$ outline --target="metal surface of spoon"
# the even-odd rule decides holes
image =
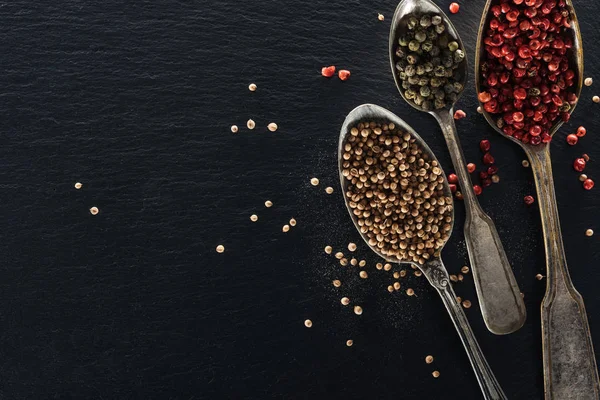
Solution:
[[[547,284],[546,293],[541,306],[544,380],[546,400],[560,400],[567,399],[588,400],[600,398],[599,378],[588,321],[582,297],[574,287],[569,275],[563,243],[552,173],[549,143],[536,146],[524,143],[505,134],[497,126],[491,115],[484,110],[483,114],[491,126],[502,135],[521,146],[529,158],[536,185],[543,231],[547,270]],[[572,64],[576,69],[577,79],[575,93],[579,98],[583,82],[583,59],[582,40],[577,19],[571,1],[565,1],[570,9],[573,40],[573,48],[570,55]],[[480,68],[485,50],[482,45],[483,35],[491,17],[489,11],[492,1],[487,0],[479,31],[475,68],[477,93],[481,92],[481,73]],[[560,119],[549,133],[553,136],[563,123]],[[575,107],[568,112],[572,113]]]
[[[450,284],[448,273],[439,257],[433,257],[423,265],[415,264],[425,275],[430,283],[438,292],[454,324],[466,351],[485,399],[506,399],[479,346],[461,306],[456,300],[456,296]],[[356,108],[349,113],[342,126],[339,140],[338,153],[339,174],[343,193],[347,192],[348,184],[342,173],[343,165],[344,144],[351,128],[361,122],[370,121],[392,122],[396,125],[412,135],[416,139],[423,151],[429,154],[431,160],[436,160],[435,156],[417,133],[401,119],[384,108],[369,103]],[[350,215],[362,238],[373,251],[388,262],[399,263],[399,259],[386,256],[376,247],[370,245],[367,238],[361,233],[357,218],[353,213],[348,202],[348,197],[344,195],[345,202]],[[445,175],[444,176],[444,191],[447,196],[452,197]]]
[[[522,327],[526,319],[526,311],[523,299],[493,221],[482,209],[476,197],[460,144],[453,118],[453,104],[446,108],[433,111],[425,111],[406,98],[401,88],[401,84],[395,69],[395,50],[400,35],[407,31],[406,20],[412,14],[433,13],[442,17],[450,35],[459,43],[460,49],[464,50],[463,44],[455,28],[442,10],[429,0],[404,0],[397,6],[391,26],[389,49],[391,66],[396,85],[403,98],[417,110],[427,112],[435,117],[442,129],[464,198],[466,217],[464,233],[483,319],[488,329],[495,334],[509,334]],[[464,85],[467,79],[467,63],[466,58],[456,71],[459,80]]]

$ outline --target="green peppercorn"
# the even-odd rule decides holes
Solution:
[[[408,63],[413,65],[418,63],[419,59],[418,55],[414,53],[412,53],[408,55],[407,58]]]
[[[426,101],[425,100],[421,106],[422,109],[426,111],[430,111],[432,106],[431,101],[427,101],[429,100]]]
[[[432,40],[430,41],[434,41],[438,38],[438,34],[434,31],[436,30],[428,30],[427,33],[427,39]]]
[[[427,86],[422,86],[419,92],[421,96],[425,97],[429,97],[431,94],[431,89]]]
[[[406,35],[401,35],[398,41],[398,42],[400,46],[405,47],[409,45],[407,44],[411,41],[410,40]]]
[[[447,100],[448,100],[452,103],[453,103],[458,99],[458,95],[455,93],[451,93],[447,96]]]
[[[422,103],[426,100],[419,94],[417,94],[414,100],[415,104],[419,106],[423,104]]]
[[[433,48],[433,44],[430,40],[426,40],[421,46],[422,50],[425,52],[431,52],[432,48]]]
[[[407,26],[409,30],[414,30],[418,24],[419,23],[418,19],[413,16],[410,16],[407,22]]]
[[[409,89],[404,92],[406,98],[410,100],[414,99],[416,95],[416,92],[411,89]]]
[[[452,78],[454,74],[454,72],[453,68],[446,68],[445,71],[445,77],[448,78]]]
[[[399,74],[400,79],[402,80],[402,84],[401,84],[403,89],[409,89],[411,85],[410,84],[406,79],[407,78],[405,73],[403,72]]]
[[[442,17],[438,15],[434,15],[431,19],[431,23],[436,26],[441,24],[443,22]]]
[[[417,75],[421,75],[425,74],[425,69],[424,65],[417,65],[416,70]]]
[[[436,99],[434,103],[435,110],[436,109],[440,109],[445,108],[446,104],[444,100],[440,99]]]
[[[436,89],[434,93],[435,100],[436,99],[441,99],[441,100],[445,98],[445,93],[444,91],[440,89]]]
[[[454,82],[453,87],[454,85],[454,91],[457,93],[461,93],[463,91],[464,87],[464,85],[462,83],[458,82]]]
[[[419,81],[419,77],[417,76],[412,76],[407,79],[407,81],[412,85],[417,85]]]
[[[431,16],[426,14],[421,17],[420,22],[421,27],[426,28],[430,26],[432,24],[431,17]]]
[[[451,56],[446,56],[448,57],[443,57],[442,62],[443,66],[447,68],[451,68],[454,64],[454,62]]]
[[[416,40],[411,40],[408,45],[408,49],[413,52],[418,51],[420,48],[420,42]]]
[[[453,84],[449,83],[446,83],[443,88],[445,93],[448,94],[452,93],[454,92],[454,88]]]
[[[404,72],[405,72],[406,76],[409,77],[414,76],[416,73],[416,69],[414,65],[407,65]]]
[[[430,81],[430,86],[436,88],[437,88],[443,85],[443,84],[442,80],[437,77],[432,77]]]
[[[463,61],[465,57],[465,52],[459,49],[455,51],[454,56],[454,62],[458,64],[459,63]]]
[[[435,67],[433,72],[436,77],[444,77],[445,75],[445,68],[442,66],[440,65]]]
[[[440,55],[440,51],[439,47],[435,46],[434,46],[429,53],[433,57],[438,57]]]
[[[426,77],[420,77],[419,80],[418,85],[421,86],[425,86],[429,85],[430,81],[430,79]]]
[[[459,44],[455,41],[451,41],[453,42],[448,43],[448,49],[452,52],[454,52],[459,49]]]
[[[504,127],[505,123],[503,118],[498,118],[496,121],[496,126],[501,129]]]
[[[559,111],[563,112],[567,112],[570,111],[571,107],[570,103],[564,102],[562,106],[559,107]]]
[[[405,48],[401,47],[397,47],[396,51],[395,53],[397,58],[402,59],[403,59],[406,57],[407,53]]]
[[[415,38],[418,42],[422,43],[423,42],[427,39],[427,35],[424,30],[420,30],[415,33]]]
[[[446,48],[448,45],[448,37],[447,35],[443,35],[438,38],[438,43],[441,48]],[[440,26],[444,26],[442,25],[438,25],[438,27]]]
[[[444,24],[440,24],[435,26],[435,30],[437,34],[442,34],[445,30],[445,26]]]
[[[434,67],[432,63],[430,62],[425,62],[427,63],[423,64],[426,72],[432,72]]]
[[[540,95],[541,93],[540,89],[533,87],[528,90],[528,95],[531,97],[536,97]]]

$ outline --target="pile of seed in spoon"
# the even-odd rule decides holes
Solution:
[[[342,173],[345,179],[345,196],[362,234],[366,236],[370,245],[377,248],[385,255],[399,260],[423,264],[440,250],[451,233],[453,203],[449,192],[445,191],[444,176],[439,164],[423,149],[411,134],[403,131],[390,122],[362,122],[351,128],[343,145]]]
[[[421,16],[415,15],[408,17],[407,24],[408,31],[399,37],[395,53],[396,59],[396,71],[400,79],[403,92],[406,99],[426,111],[445,108],[455,102],[459,93],[464,89],[456,70],[465,59],[465,53],[457,41],[450,37],[441,16],[433,14],[425,14]]]

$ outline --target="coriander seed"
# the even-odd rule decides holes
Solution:
[[[223,245],[219,245],[216,247],[216,251],[219,253],[223,253],[225,251],[225,247]]]
[[[311,328],[312,326],[313,325],[311,320],[309,319],[308,319],[304,321],[304,325],[308,328]]]
[[[400,273],[400,277],[405,277],[407,273],[406,270],[401,270]]]
[[[440,372],[436,370],[437,371],[433,371],[432,374],[432,375],[434,378],[438,378],[440,376]],[[455,4],[457,3],[452,3]]]
[[[396,291],[400,290],[401,288],[401,284],[398,282],[394,282],[393,287]]]
[[[360,260],[359,263],[359,267],[364,267],[366,265],[366,261],[364,260]]]
[[[593,79],[590,77],[586,78],[585,78],[584,82],[585,86],[591,86],[593,83]]]
[[[363,311],[362,307],[360,306],[355,306],[354,309],[354,313],[357,315],[362,315]]]
[[[335,255],[336,258],[338,259],[342,259],[344,256],[345,255],[341,252],[337,252]]]
[[[341,284],[342,284],[340,280],[333,280],[333,286],[337,288],[341,286]]]
[[[415,270],[414,272],[414,276],[418,277],[422,276],[422,271],[418,270]]]
[[[327,254],[331,254],[333,249],[332,248],[331,246],[326,246],[324,249],[325,253]]]
[[[384,21],[384,15],[380,13],[378,15],[378,20],[380,21]]]
[[[540,280],[544,279],[544,276],[542,274],[538,274],[534,277],[536,277],[536,279],[542,281]]]
[[[368,273],[366,271],[362,270],[359,274],[360,278],[365,279],[369,278],[368,277]]]
[[[457,282],[458,280],[457,276],[455,275],[450,275],[449,278],[451,282]]]
[[[377,263],[376,265],[376,269],[378,270],[382,270],[383,266],[382,263]]]
[[[493,183],[497,183],[501,180],[500,179],[499,175],[493,175],[491,178],[491,179]]]
[[[426,355],[425,361],[427,364],[431,364],[434,360],[434,357],[430,355],[428,355],[427,357]]]
[[[592,229],[587,229],[585,233],[587,237],[588,236],[589,237],[593,236],[594,232]]]
[[[600,103],[600,97],[596,95],[592,97],[593,102],[596,103]]]
[[[94,206],[95,207],[91,207],[90,210],[89,210],[92,215],[97,215],[99,213],[99,209],[98,208]]]
[[[458,274],[458,275],[457,277],[459,282],[462,282],[464,280],[464,276],[462,274]]]
[[[340,265],[343,266],[347,266],[348,264],[348,260],[346,258],[342,258],[340,261]]]
[[[390,271],[392,269],[392,265],[388,263],[386,263],[383,268],[385,272],[386,271]]]
[[[465,309],[469,309],[471,306],[472,305],[470,301],[468,300],[464,300],[462,303],[462,304]]]
[[[353,344],[353,340],[347,340],[346,343],[347,347],[351,347]]]
[[[292,227],[296,226],[297,222],[294,218],[291,218],[289,222],[289,225],[293,226]]]
[[[579,177],[579,181],[584,182],[587,178],[588,180],[588,176],[585,174],[581,174]]]
[[[253,83],[251,83],[248,88],[249,88],[249,90],[253,92],[257,90],[257,85]]]
[[[328,194],[332,194],[334,191],[335,190],[331,187],[327,187],[325,190],[326,193]]]
[[[354,243],[349,243],[348,246],[348,250],[352,252],[353,252],[357,249],[357,245]]]
[[[353,267],[354,266],[358,265],[358,260],[356,258],[352,258],[350,261],[350,263]]]
[[[76,182],[74,186],[76,190],[77,189],[81,189],[83,185],[81,184],[83,183],[77,182]]]
[[[232,133],[236,133],[240,130],[239,129],[237,125],[232,125],[231,128],[230,127]]]
[[[456,299],[457,303],[460,304],[461,304],[462,300],[463,299],[459,296],[457,296]]]
[[[276,123],[272,122],[273,123],[269,123],[267,127],[269,131],[273,132],[277,131],[278,127],[278,125]]]
[[[409,296],[413,296],[415,293],[413,289],[411,288],[410,288],[406,290],[406,294]]]
[[[271,201],[267,200],[266,202],[265,200],[265,207],[269,208],[272,207],[273,203]]]
[[[387,288],[388,292],[392,293],[394,291],[394,287],[391,285],[390,284]]]
[[[319,185],[319,179],[317,178],[312,178],[310,181],[311,185],[315,186]]]
[[[396,271],[396,272],[393,273],[393,278],[395,279],[399,279],[400,277],[400,273]]]
[[[345,297],[344,296],[341,300],[341,304],[345,306],[349,304],[350,302],[349,298]]]
[[[254,121],[251,119],[250,118],[247,122],[247,128],[251,130],[253,130],[255,127],[256,126],[255,121]]]
[[[282,228],[282,230],[284,233],[289,231],[290,230],[290,226],[286,224],[286,226],[285,224]]]
[[[528,168],[530,165],[528,160],[522,160],[522,166],[526,168]]]
[[[258,220],[258,216],[255,214],[254,214],[250,216],[250,220],[253,222],[256,222]]]
[[[461,268],[461,272],[464,274],[468,274],[470,270],[468,266],[464,266]]]

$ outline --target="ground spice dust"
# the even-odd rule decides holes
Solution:
[[[393,123],[371,122],[362,122],[351,128],[343,147],[344,151],[343,157],[342,172],[346,184],[345,195],[360,231],[365,235],[370,246],[377,247],[382,254],[403,261],[410,261],[423,264],[440,250],[449,236],[451,228],[453,207],[452,198],[444,190],[444,176],[438,163],[418,145],[414,137],[396,127]],[[392,268],[386,265],[386,271]]]

